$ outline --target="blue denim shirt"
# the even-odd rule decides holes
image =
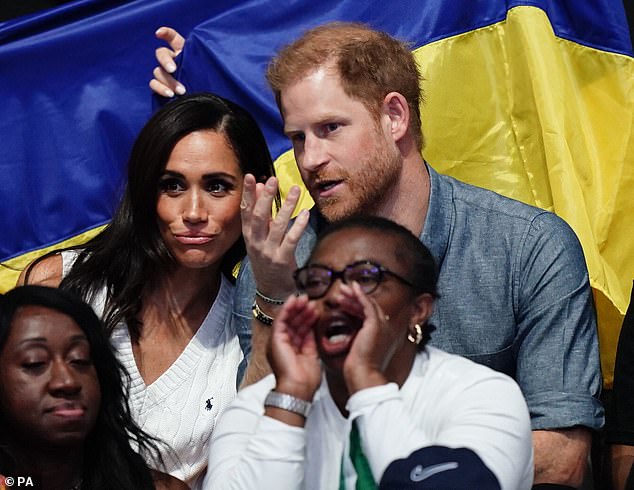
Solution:
[[[598,429],[603,423],[603,408],[598,399],[601,383],[597,328],[585,260],[578,238],[565,222],[553,214],[437,173],[428,165],[431,183],[430,201],[421,240],[431,251],[439,266],[439,297],[431,321],[437,328],[432,335],[431,344],[445,351],[461,355],[509,375],[517,381],[527,401],[534,429],[564,428],[580,425]],[[251,311],[255,287],[250,267],[246,263],[239,276],[234,307],[235,327],[247,352],[249,348]],[[302,238],[296,252],[298,264],[304,264],[314,243],[320,219],[313,210],[309,227]]]

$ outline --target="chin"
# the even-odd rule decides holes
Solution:
[[[319,352],[319,356],[322,364],[325,370],[326,371],[337,376],[343,376],[343,366],[348,353],[348,351],[339,354],[333,355],[326,354],[320,351]]]
[[[359,214],[358,206],[353,203],[347,203],[344,201],[338,200],[334,202],[322,202],[318,204],[318,208],[322,216],[330,223],[334,223]]]
[[[49,445],[56,447],[65,447],[70,448],[83,445],[88,436],[88,431],[82,430],[76,430],[78,431],[66,432],[50,432],[47,438]]]
[[[179,266],[183,268],[190,269],[205,269],[211,267],[220,263],[223,257],[218,257],[205,255],[193,254],[189,254],[184,256],[177,256],[176,261]]]

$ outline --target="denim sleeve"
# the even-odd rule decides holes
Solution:
[[[231,325],[238,337],[244,358],[238,368],[237,381],[237,386],[239,386],[245,373],[251,350],[251,327],[252,313],[251,309],[255,298],[256,283],[248,257],[244,257],[237,278],[231,318]],[[315,242],[318,216],[312,212],[309,225],[300,239],[295,252],[295,257],[298,264],[302,264],[306,261]]]
[[[533,429],[565,428],[579,425],[598,429],[603,425],[604,413],[600,402],[601,378],[596,320],[585,260],[578,238],[565,222],[551,213],[543,213],[532,221],[517,257],[519,265],[514,281],[519,343],[517,353],[517,380],[522,389],[531,413]]]
[[[244,357],[238,368],[237,381],[237,386],[239,386],[243,378],[251,352],[251,320],[252,316],[251,309],[255,295],[256,286],[251,266],[247,257],[245,257],[242,262],[238,275],[235,288],[231,318],[231,325],[233,330],[237,334]]]

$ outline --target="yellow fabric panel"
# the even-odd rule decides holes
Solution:
[[[274,161],[277,176],[279,180],[281,196],[283,201],[291,186],[296,185],[300,186],[301,192],[300,199],[296,208],[294,215],[296,215],[303,209],[310,209],[314,203],[308,192],[304,186],[298,169],[292,151],[287,151]]]
[[[632,139],[632,119],[634,112],[634,60],[626,56],[600,51],[555,37],[545,12],[533,7],[515,7],[503,22],[419,48],[416,53],[426,80],[424,87],[428,101],[422,109],[424,130],[429,143],[424,155],[438,171],[557,213],[571,225],[582,242],[597,302],[603,373],[607,385],[611,386],[616,342],[629,297],[634,271],[634,155]]]
[[[35,259],[50,251],[81,244],[86,242],[103,229],[103,225],[49,247],[31,252],[0,263],[0,293],[6,292],[14,287],[22,270]],[[310,209],[313,205],[312,199],[304,187],[291,150],[280,156],[275,162],[276,169],[276,173],[280,183],[280,189],[283,200],[292,185],[299,185],[302,191],[300,197],[295,213],[296,214],[303,209]],[[236,276],[239,269],[239,263],[233,272]]]
[[[584,248],[597,308],[602,366],[606,386],[611,387],[616,346],[634,275],[634,144],[632,137],[632,119],[634,112],[634,60],[629,57],[593,49],[556,37],[545,13],[536,7],[511,8],[505,21],[418,48],[415,52],[424,76],[425,102],[422,107],[423,126],[428,145],[424,152],[427,160],[440,172],[556,213],[567,221],[576,232]],[[287,152],[276,162],[282,187],[286,190],[293,183],[301,183],[292,156]],[[306,208],[313,204],[306,194]]]
[[[50,251],[64,248],[85,243],[99,233],[105,226],[100,226],[49,247],[27,253],[4,262],[0,264],[0,293],[4,293],[11,289],[15,286],[20,274],[25,267],[37,258]]]
[[[423,126],[428,145],[424,152],[426,158],[438,171],[557,213],[574,228],[584,248],[598,313],[602,366],[606,387],[612,384],[615,348],[634,276],[634,143],[632,136],[634,105],[634,60],[629,57],[597,50],[555,37],[546,14],[538,8],[522,6],[511,9],[505,21],[421,47],[415,51],[425,78],[426,103],[422,106]],[[286,152],[275,161],[283,199],[291,185],[298,184],[303,190],[298,209],[311,208],[313,202],[303,187],[291,152]],[[0,269],[0,290],[4,291],[13,286],[21,268],[46,250],[20,256],[6,263],[17,272]],[[89,238],[85,234],[51,248],[84,242]]]

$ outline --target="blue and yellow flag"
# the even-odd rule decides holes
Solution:
[[[152,110],[147,83],[153,66],[154,28],[169,24],[189,35],[178,73],[190,91],[212,90],[247,107],[262,125],[284,187],[299,181],[288,142],[282,135],[280,117],[263,75],[268,60],[281,47],[311,27],[330,20],[361,21],[410,42],[424,76],[423,128],[428,143],[423,156],[439,171],[556,213],[572,226],[583,244],[598,312],[604,377],[611,384],[616,341],[634,276],[634,143],[631,135],[634,109],[634,57],[625,14],[621,0],[541,0],[523,1],[476,0],[320,1],[299,0],[283,4],[269,0],[216,1],[138,0],[103,10],[103,2],[83,0],[41,15],[0,26],[0,84],[5,102],[0,128],[5,148],[0,164],[3,171],[0,258],[9,267],[19,269],[43,249],[86,232],[107,222],[120,193],[125,163],[132,139]],[[17,273],[4,272],[1,287],[11,287]],[[311,199],[305,194],[303,204],[309,207]]]

